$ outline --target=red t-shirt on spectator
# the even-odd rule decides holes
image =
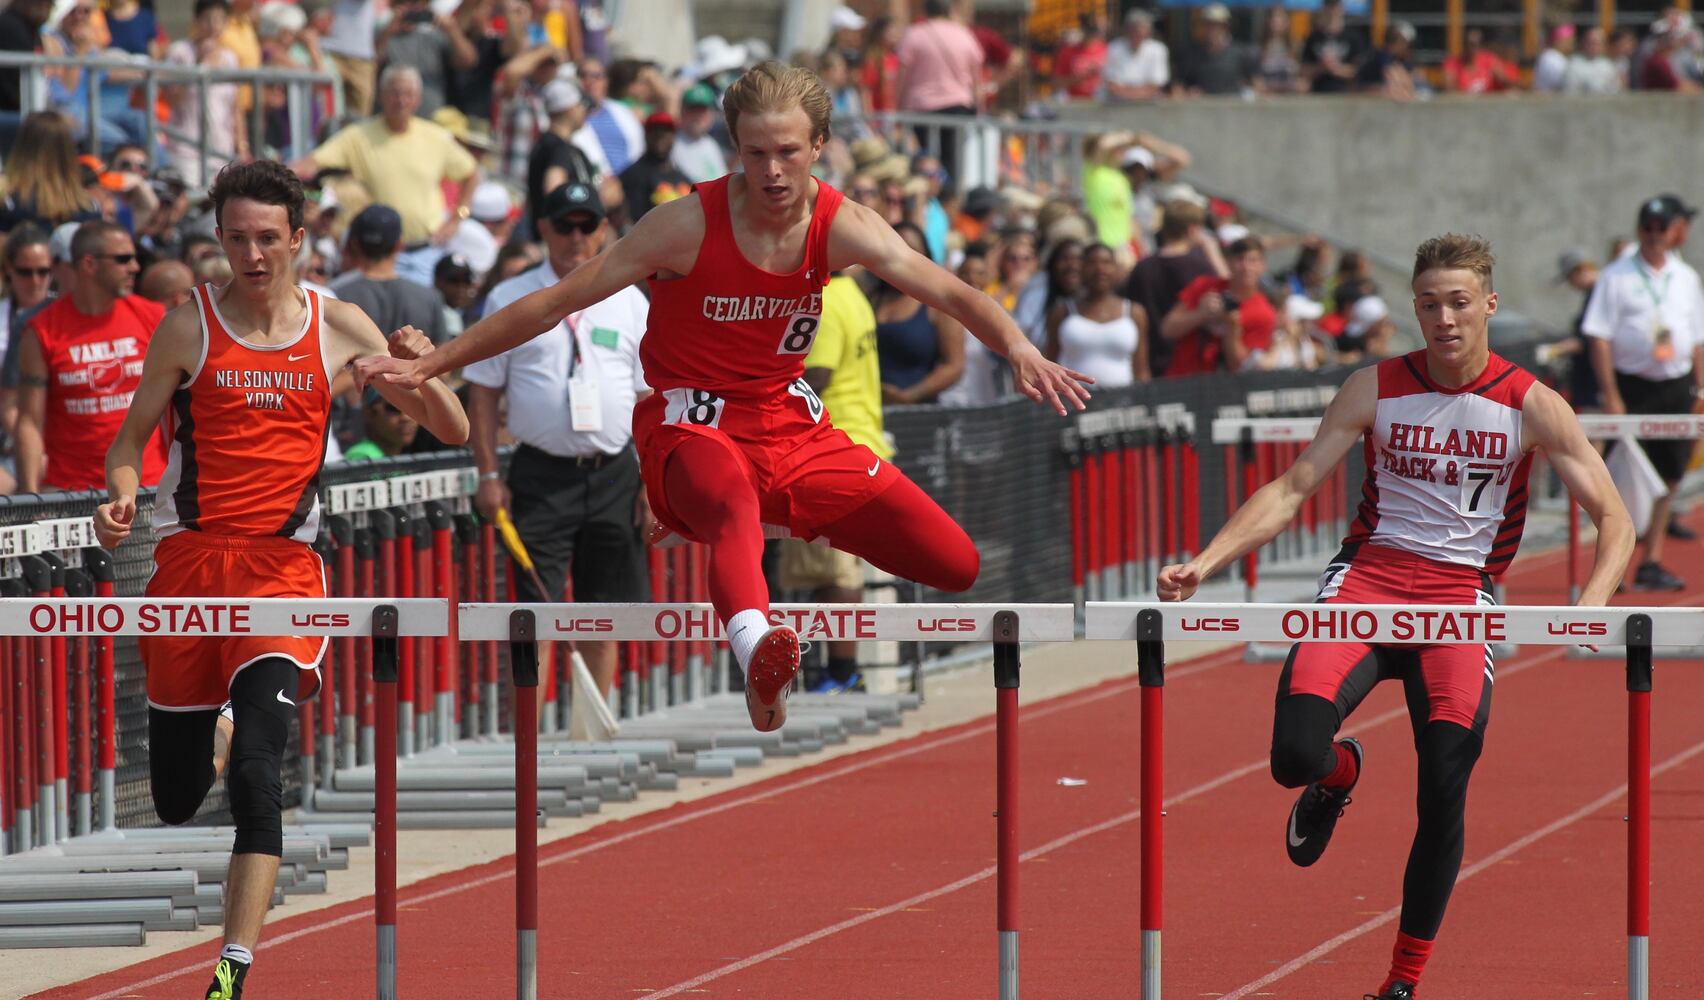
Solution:
[[[43,431],[45,460],[43,487],[62,490],[105,489],[105,456],[126,416],[132,397],[140,382],[146,348],[165,311],[162,306],[135,294],[118,299],[109,313],[89,317],[78,310],[68,295],[57,300],[31,319],[46,365],[48,386]],[[142,485],[155,485],[165,470],[167,449],[158,427],[143,452]]]
[[[1507,74],[1509,68],[1492,52],[1482,49],[1467,61],[1457,56],[1447,56],[1442,66],[1446,79],[1454,90],[1470,93],[1482,93],[1499,91],[1505,89],[1494,71],[1502,67]]]
[[[897,109],[897,84],[899,73],[899,60],[896,52],[888,51],[864,62],[860,71],[862,87],[866,95],[864,110],[874,112],[892,111]]]
[[[1098,91],[1107,55],[1107,43],[1100,39],[1091,39],[1077,45],[1063,45],[1056,51],[1054,66],[1055,77],[1059,80],[1071,81],[1066,90],[1071,97],[1084,99],[1093,98]],[[1075,79],[1079,74],[1086,74],[1080,79]]]
[[[1680,89],[1680,78],[1668,56],[1663,53],[1657,52],[1651,54],[1644,63],[1639,84],[1641,89],[1652,90],[1671,91]]]
[[[1223,346],[1220,336],[1199,328],[1187,334],[1176,343],[1166,371],[1166,376],[1174,376],[1214,372],[1224,367]],[[1258,351],[1270,348],[1277,319],[1276,312],[1266,297],[1258,292],[1239,302],[1238,311],[1242,325],[1242,342],[1249,351]],[[1204,297],[1211,293],[1224,293],[1230,284],[1227,279],[1211,275],[1195,278],[1179,293],[1179,304],[1190,309],[1197,308]]]

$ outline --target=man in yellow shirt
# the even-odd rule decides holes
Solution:
[[[895,451],[883,431],[880,370],[876,345],[876,319],[872,306],[853,278],[837,273],[823,291],[821,323],[805,365],[804,378],[818,394],[833,425],[886,461]],[[865,567],[859,557],[817,544],[786,540],[779,569],[783,588],[811,591],[811,600],[824,603],[862,603]],[[857,642],[830,643],[827,676],[811,690],[818,693],[846,691],[862,686],[857,667]]]
[[[431,287],[433,270],[443,246],[471,214],[470,202],[480,179],[479,164],[446,128],[416,116],[421,100],[421,82],[418,72],[406,66],[387,67],[379,82],[380,114],[343,128],[291,168],[306,181],[325,170],[347,170],[370,194],[373,202],[392,206],[402,218],[404,250],[396,265],[399,275]],[[445,180],[460,183],[460,201],[452,212],[447,209],[442,187]]]

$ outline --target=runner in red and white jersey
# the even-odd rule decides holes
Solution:
[[[556,283],[484,319],[441,350],[415,360],[375,359],[358,364],[360,377],[406,385],[507,350],[555,326],[559,319],[638,281],[649,280],[653,301],[641,358],[654,393],[635,410],[634,430],[652,511],[665,527],[711,546],[710,594],[747,680],[747,705],[757,729],[774,730],[785,720],[785,693],[798,667],[798,638],[789,627],[770,625],[761,560],[764,522],[782,525],[804,539],[818,536],[895,574],[947,591],[967,590],[977,575],[980,557],[966,533],[909,479],[831,425],[817,396],[801,378],[821,312],[821,292],[833,271],[862,265],[915,299],[955,317],[1011,364],[1018,389],[1064,414],[1066,398],[1081,408],[1089,379],[1045,360],[997,304],[916,252],[881,218],[810,176],[828,135],[831,101],[819,78],[805,70],[767,63],[749,70],[723,97],[727,124],[738,145],[743,172],[700,186],[694,195],[652,209],[623,240]]]
[[[95,528],[102,545],[114,548],[132,532],[143,447],[163,417],[171,440],[170,466],[156,498],[155,525],[162,535],[145,593],[152,597],[326,598],[324,567],[310,546],[317,521],[317,493],[331,404],[330,380],[359,357],[387,352],[387,341],[363,311],[346,303],[326,300],[296,284],[291,268],[304,238],[302,183],[280,163],[263,160],[226,167],[211,187],[220,241],[236,276],[224,288],[199,287],[192,302],[165,315],[148,346],[140,381],[105,462],[109,501],[96,511]],[[324,637],[215,636],[143,637],[140,648],[148,675],[150,788],[161,820],[174,825],[190,820],[228,760],[227,788],[236,831],[225,899],[225,935],[207,1000],[239,1000],[277,877],[282,849],[282,759],[296,702],[315,693]],[[451,444],[467,440],[468,423],[453,393],[434,381],[417,391],[382,385],[385,398]],[[389,352],[409,357],[432,346],[422,333],[406,327],[391,336]]]
[[[1490,246],[1480,238],[1449,235],[1424,242],[1417,251],[1413,277],[1414,305],[1426,348],[1354,372],[1327,411],[1314,440],[1286,472],[1250,497],[1195,561],[1162,569],[1157,586],[1161,600],[1186,600],[1206,578],[1273,539],[1361,437],[1367,468],[1362,505],[1341,552],[1321,577],[1320,601],[1350,604],[1490,604],[1492,577],[1507,568],[1517,549],[1527,506],[1527,474],[1534,451],[1541,449],[1598,528],[1595,566],[1579,600],[1584,607],[1606,604],[1624,573],[1635,540],[1631,521],[1601,460],[1561,397],[1489,350],[1487,321],[1496,310]],[[1334,738],[1346,718],[1381,679],[1401,678],[1413,719],[1419,770],[1418,827],[1404,877],[1401,917],[1391,967],[1374,1000],[1413,1000],[1463,858],[1467,786],[1488,724],[1494,669],[1491,649],[1482,645],[1382,646],[1351,643],[1296,644],[1281,672],[1271,751],[1272,774],[1282,785],[1304,789],[1288,817],[1285,842],[1292,862],[1306,867],[1321,857],[1360,773],[1364,751],[1356,740]]]

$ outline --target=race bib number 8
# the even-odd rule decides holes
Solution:
[[[783,355],[804,355],[810,352],[820,325],[820,315],[800,312],[793,315],[787,323],[777,353]]]
[[[707,390],[679,388],[663,391],[666,402],[664,423],[671,425],[691,425],[711,427],[718,427],[726,401]]]
[[[820,398],[814,390],[804,379],[800,378],[791,383],[788,389],[789,393],[804,399],[807,409],[814,423],[819,423],[824,413],[824,407]]]

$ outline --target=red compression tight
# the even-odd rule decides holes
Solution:
[[[723,622],[744,609],[768,609],[768,587],[762,572],[763,534],[757,492],[719,442],[699,437],[681,444],[670,453],[664,479],[669,508],[690,532],[710,546],[709,575],[710,598]],[[942,591],[957,592],[968,589],[975,581],[981,560],[973,542],[958,524],[912,482],[901,476],[883,492],[845,516],[821,528],[821,533],[837,548],[862,557],[883,570]]]

